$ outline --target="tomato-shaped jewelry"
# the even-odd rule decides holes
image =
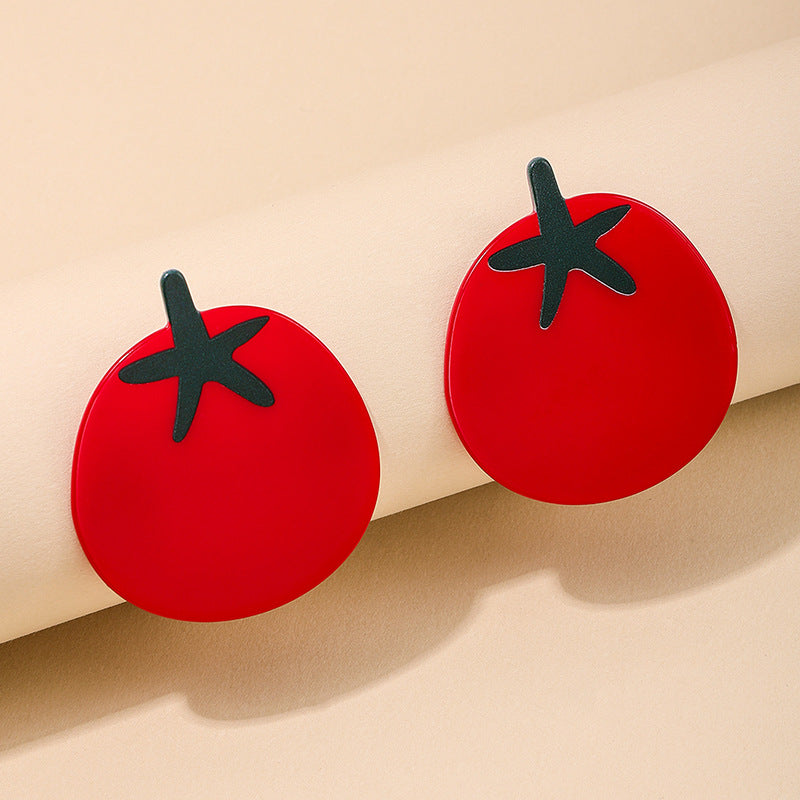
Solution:
[[[612,194],[586,194],[564,201],[549,163],[539,157],[527,167],[536,212],[512,224],[489,244],[463,280],[450,317],[445,364],[445,392],[452,420],[466,449],[484,472],[513,491],[540,500],[565,504],[606,502],[647,489],[679,470],[700,452],[718,428],[730,404],[736,380],[737,352],[733,322],[723,292],[700,254],[676,226],[656,210],[636,200]]]
[[[353,550],[370,521],[379,487],[379,456],[375,432],[362,398],[341,364],[317,338],[291,319],[274,311],[248,306],[221,307],[200,313],[195,307],[182,274],[173,270],[163,274],[161,284],[169,325],[139,342],[112,367],[97,387],[85,411],[76,442],[72,478],[72,512],[77,534],[91,565],[113,590],[139,607],[167,617],[198,621],[228,620],[264,612],[300,596],[331,574]]]

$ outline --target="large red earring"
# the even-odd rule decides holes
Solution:
[[[323,344],[299,324],[277,312],[250,306],[221,307],[200,313],[194,305],[182,274],[169,270],[160,281],[170,325],[140,341],[110,369],[91,396],[78,433],[73,462],[72,505],[75,526],[86,555],[102,579],[123,598],[156,614],[185,620],[206,621],[233,619],[266,611],[300,596],[332,573],[353,550],[371,519],[379,486],[379,456],[375,433],[362,397],[342,366]]]
[[[699,453],[720,425],[730,403],[736,381],[737,351],[734,325],[723,292],[700,254],[671,221],[641,201],[610,194],[587,194],[563,200],[549,162],[538,157],[527,166],[535,212],[501,232],[476,260],[460,287],[451,314],[446,346],[445,393],[453,423],[466,449],[487,474],[516,493],[553,503],[580,504],[614,500],[649,488],[680,469]]]

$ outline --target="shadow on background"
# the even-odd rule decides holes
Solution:
[[[545,569],[558,575],[565,591],[583,603],[641,603],[710,584],[749,567],[791,541],[798,533],[800,490],[800,386],[734,406],[713,442],[691,465],[665,483],[637,497],[600,506],[572,508],[539,504],[516,496],[493,484],[374,522],[354,554],[334,576],[299,600],[265,615],[234,623],[194,624],[163,620],[125,604],[0,646],[0,749],[5,750],[171,693],[182,693],[196,714],[216,720],[257,719],[324,703],[374,682],[432,653],[459,628],[486,587]]]

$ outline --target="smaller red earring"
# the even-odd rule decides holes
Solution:
[[[73,459],[72,506],[75,528],[86,555],[102,579],[122,597],[153,613],[184,620],[215,621],[243,617],[266,611],[300,596],[331,574],[353,550],[370,521],[379,488],[379,456],[375,432],[361,396],[342,366],[325,346],[302,326],[282,314],[253,306],[218,307],[201,313],[195,308],[182,274],[173,270],[163,274],[161,284],[169,325],[140,341],[109,370],[92,395],[80,426]]]
[[[509,489],[535,499],[564,504],[598,503],[631,495],[659,483],[693,459],[715,433],[729,407],[736,380],[737,350],[733,321],[722,290],[697,250],[669,219],[640,201],[612,194],[587,194],[563,200],[549,162],[539,157],[527,166],[535,212],[501,232],[477,259],[461,284],[451,314],[446,346],[445,391],[451,418],[464,446],[482,469]]]

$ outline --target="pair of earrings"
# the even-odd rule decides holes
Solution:
[[[333,354],[304,327],[277,312],[247,305],[197,311],[180,272],[164,273],[160,283],[170,325],[139,342],[110,369],[92,395],[81,422],[73,459],[72,506],[74,523],[85,553],[102,579],[126,600],[163,616],[200,621],[227,620],[256,614],[289,602],[321,582],[349,556],[370,521],[378,494],[380,465],[376,435],[360,393]],[[491,242],[469,270],[456,297],[447,334],[445,392],[453,424],[470,455],[494,480],[527,497],[563,504],[596,503],[620,498],[651,487],[687,464],[707,443],[727,413],[736,380],[737,354],[733,322],[722,291],[697,250],[669,220],[641,202],[617,195],[591,194],[563,200],[548,162],[537,158],[527,166],[535,212],[510,226]]]

